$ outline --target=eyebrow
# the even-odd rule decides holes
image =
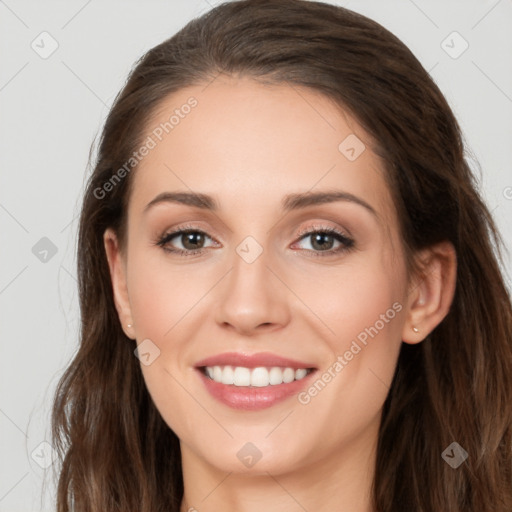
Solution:
[[[315,205],[342,201],[355,203],[363,207],[379,220],[379,215],[373,207],[361,198],[345,191],[333,190],[335,191],[296,193],[287,195],[283,199],[281,205],[284,212],[300,209]],[[218,202],[211,196],[203,193],[185,192],[163,192],[148,203],[144,209],[144,213],[154,206],[161,203],[171,203],[182,204],[207,210],[216,211],[220,209]]]

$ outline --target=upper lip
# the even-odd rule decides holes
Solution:
[[[250,354],[231,352],[227,352],[221,354],[215,355],[202,360],[196,363],[196,368],[218,366],[227,366],[227,365],[251,368],[262,367],[289,367],[295,369],[306,368],[304,369],[315,368],[315,366],[307,362],[303,362],[283,357],[269,352],[265,352]]]

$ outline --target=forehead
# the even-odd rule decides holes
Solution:
[[[221,208],[239,207],[256,212],[264,208],[279,208],[286,194],[329,189],[343,190],[363,198],[385,217],[392,215],[392,201],[385,182],[382,162],[371,150],[371,139],[354,119],[328,98],[313,90],[288,84],[267,85],[248,78],[234,78],[221,75],[211,82],[185,88],[167,97],[159,104],[146,126],[144,140],[153,146],[140,161],[134,176],[133,197],[129,208],[140,211],[157,195],[166,191],[200,192],[217,197]]]

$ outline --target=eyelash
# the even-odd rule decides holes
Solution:
[[[306,249],[306,251],[310,252],[316,257],[320,257],[331,256],[335,254],[340,254],[355,249],[355,243],[353,239],[348,237],[334,228],[318,226],[310,226],[309,228],[302,230],[296,235],[299,241],[308,236],[319,233],[333,235],[342,245],[336,249],[332,249],[324,251],[317,251]],[[175,254],[186,257],[190,257],[201,253],[206,249],[185,250],[173,248],[171,249],[165,246],[171,240],[179,235],[194,233],[199,233],[211,238],[202,230],[186,225],[174,231],[162,235],[154,244],[159,246],[166,252]]]

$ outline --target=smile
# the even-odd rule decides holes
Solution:
[[[300,380],[314,370],[305,368],[295,369],[288,367],[262,367],[250,368],[239,366],[234,367],[229,365],[224,366],[208,366],[203,368],[204,374],[214,381],[226,385],[231,385],[239,387],[263,387],[279,385],[285,383],[290,383],[296,380]]]
[[[240,352],[225,352],[195,362],[195,370],[209,394],[219,402],[234,409],[253,411],[270,407],[290,397],[299,393],[310,384],[312,376],[318,369],[312,361],[292,359],[281,355],[269,352],[261,352],[252,354]]]

